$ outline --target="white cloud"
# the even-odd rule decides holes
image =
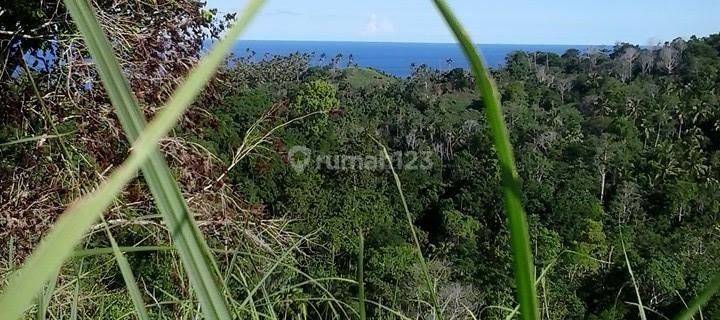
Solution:
[[[389,18],[385,17],[372,13],[369,17],[364,29],[364,35],[375,35],[393,33],[395,32],[395,28],[392,22]]]

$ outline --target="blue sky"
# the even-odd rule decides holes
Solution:
[[[678,36],[687,37],[694,34],[701,36],[720,32],[720,0],[605,0],[601,1],[583,0],[448,0],[450,4],[477,43],[526,44],[613,44],[617,42],[628,42],[644,45],[673,39]],[[269,0],[246,34],[243,39],[282,40],[363,41],[420,42],[453,42],[452,38],[429,0]],[[245,4],[247,0],[207,0],[209,7],[217,8],[222,12],[236,11]]]

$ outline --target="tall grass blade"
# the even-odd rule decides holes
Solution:
[[[15,269],[15,256],[14,252],[15,252],[14,242],[14,238],[12,235],[9,237],[7,250],[8,254],[8,268],[10,272],[14,271]]]
[[[30,142],[40,141],[44,141],[49,139],[58,138],[71,134],[69,133],[63,133],[61,134],[55,135],[51,135],[45,134],[34,136],[22,138],[17,140],[0,143],[0,147],[10,146],[12,145]]]
[[[111,204],[115,197],[136,174],[138,169],[149,161],[144,167],[145,176],[168,223],[175,236],[177,246],[192,283],[208,319],[230,318],[225,302],[214,276],[212,260],[206,245],[192,221],[181,198],[172,200],[163,192],[179,195],[179,190],[156,146],[157,142],[171,130],[211,76],[232,46],[233,42],[259,8],[262,0],[250,1],[239,21],[228,31],[228,35],[198,64],[150,124],[141,131],[131,129],[134,142],[129,156],[96,191],[81,198],[68,207],[15,276],[11,279],[0,297],[0,319],[16,319],[21,316],[32,300],[81,240],[85,232]],[[133,107],[137,105],[122,74],[90,6],[83,0],[69,0],[65,3],[84,35],[98,66],[113,103],[120,110],[127,111],[125,107]],[[135,117],[136,124],[145,127],[144,119]]]
[[[81,259],[80,264],[75,279],[75,284],[74,289],[72,294],[72,298],[70,310],[70,315],[69,320],[77,320],[78,316],[78,304],[80,297],[80,285],[81,277],[83,272],[84,264],[84,259]]]
[[[30,83],[34,93],[41,107],[42,112],[46,122],[50,125],[56,137],[62,137],[59,132],[49,112],[49,109],[46,104],[36,84],[31,71],[25,59],[22,59],[22,64],[27,77]],[[69,161],[71,157],[62,139],[59,139],[60,145],[62,149],[63,153],[66,157],[65,161]],[[24,52],[21,47],[20,51],[23,57],[26,56]]]
[[[189,210],[178,186],[163,156],[158,150],[154,150],[142,168],[143,175],[153,195],[155,202],[167,225],[189,279],[208,318],[226,318],[230,316],[227,305],[221,289],[218,271],[213,257]],[[101,78],[129,141],[135,141],[146,124],[142,111],[126,80],[123,75],[109,43],[91,7],[86,0],[66,0],[68,8],[85,38],[90,52],[94,57]],[[216,44],[215,48],[196,66],[187,81],[177,89],[168,104],[190,104],[210,79],[225,56],[231,49],[234,42],[264,1],[254,0],[249,2],[241,17],[228,32],[224,40]]]
[[[714,277],[703,291],[696,297],[692,300],[685,310],[678,315],[675,319],[678,320],[688,320],[692,319],[694,314],[700,310],[700,308],[708,302],[712,296],[720,290],[720,273]]]
[[[264,274],[255,286],[248,293],[248,295],[239,306],[241,308],[248,304],[257,291],[262,287],[270,276],[290,255],[306,238],[304,237],[296,241],[294,245],[285,250],[279,258],[277,258],[271,267],[266,270]]]
[[[550,270],[557,262],[560,257],[560,255],[559,255],[551,261],[547,266],[542,269],[540,276],[536,279],[535,283],[536,287],[541,281],[545,281],[545,279],[547,275]],[[505,318],[506,320],[510,320],[514,318],[517,313],[519,312],[520,306],[521,305],[517,305]]]
[[[422,253],[420,244],[415,229],[413,221],[406,202],[399,177],[395,171],[392,161],[385,146],[373,137],[371,137],[382,149],[384,155],[388,163],[394,178],[397,188],[399,192],[408,223],[416,248],[421,269],[425,280],[426,288],[430,294],[431,302],[436,320],[442,320],[442,311],[439,304],[433,281],[430,276],[426,261]]]
[[[435,4],[455,36],[470,63],[475,79],[476,86],[482,96],[491,130],[502,174],[505,209],[508,215],[511,243],[513,254],[513,262],[517,291],[522,319],[535,319],[539,318],[538,302],[534,274],[534,267],[526,215],[522,206],[519,177],[517,171],[508,132],[502,112],[498,93],[489,72],[464,29],[444,0],[433,0]]]
[[[43,293],[38,296],[37,301],[38,301],[37,305],[36,320],[45,320],[49,305],[52,297],[55,292],[55,290],[60,270],[58,269],[54,274],[51,281],[48,282]]]
[[[167,246],[135,246],[131,247],[119,246],[118,250],[123,253],[146,252],[174,251],[174,248]],[[81,257],[102,255],[114,253],[113,247],[104,247],[102,248],[96,248],[77,250],[72,253],[71,257]]]
[[[365,320],[366,318],[365,302],[364,277],[364,237],[362,233],[363,232],[359,232],[359,247],[357,272],[358,290],[359,315],[360,320]]]
[[[142,295],[127,259],[120,250],[118,245],[110,230],[106,224],[105,226],[105,230],[112,247],[114,256],[119,268],[136,311],[139,320],[148,320],[149,318]]]
[[[639,313],[641,320],[648,320],[645,312],[645,308],[643,304],[637,283],[632,269],[630,263],[625,246],[624,241],[621,240],[622,248],[628,271],[631,277],[632,282],[634,287],[637,299],[637,306],[639,310]]]

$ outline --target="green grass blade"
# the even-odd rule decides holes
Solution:
[[[52,135],[44,134],[30,137],[22,138],[17,140],[1,143],[0,142],[0,147],[10,146],[12,145],[30,142],[32,142],[51,139],[56,138],[58,138],[69,135],[71,133],[61,133],[63,134]]]
[[[119,268],[136,311],[139,320],[147,320],[149,319],[143,298],[132,271],[128,261],[121,251],[116,241],[107,225],[105,225],[105,230],[112,247],[114,256]]]
[[[647,318],[644,305],[643,305],[639,289],[629,260],[625,246],[624,241],[621,241],[622,247],[623,252],[628,271],[630,275],[636,295],[637,299],[637,305],[639,313],[641,320],[646,320]]]
[[[420,243],[416,233],[413,221],[406,202],[399,177],[395,171],[392,160],[389,155],[385,146],[373,137],[371,137],[382,149],[384,155],[388,163],[395,181],[396,186],[399,192],[408,223],[418,255],[418,260],[425,280],[426,288],[430,294],[431,302],[436,320],[442,320],[442,311],[440,307],[434,285],[434,281],[432,280],[424,257],[422,253]]]
[[[122,253],[148,252],[172,251],[174,248],[167,246],[141,246],[127,247],[121,246],[117,249]],[[74,251],[71,256],[76,258],[81,257],[101,255],[110,254],[114,253],[113,247],[102,247],[104,248],[99,248],[83,249]]]
[[[14,240],[14,236],[10,235],[7,246],[8,258],[8,268],[9,272],[10,272],[14,271],[15,267],[15,256],[14,251],[15,253]]]
[[[257,10],[262,0],[251,2],[241,20],[228,32],[228,36],[215,47],[198,65],[152,122],[138,135],[133,144],[130,155],[96,191],[77,200],[60,216],[55,224],[24,264],[23,268],[11,279],[0,297],[0,319],[16,319],[20,317],[36,295],[82,239],[84,233],[110,205],[124,187],[137,173],[138,168],[154,157],[158,157],[157,142],[172,129],[202,87],[206,83],[231,47],[234,40],[246,25],[249,19]],[[218,318],[228,314],[222,294],[212,279],[213,273],[206,260],[194,260],[203,256],[203,248],[208,248],[204,242],[198,243],[195,237],[195,251],[189,252],[188,245],[182,248],[186,251],[185,256],[192,264],[195,275],[190,277],[197,292],[204,290],[204,295],[201,300],[208,319]],[[100,41],[92,37],[98,27],[92,11],[85,1],[67,1],[68,7],[88,38],[88,43]],[[107,86],[112,88],[116,80],[103,78],[103,81],[114,83]],[[96,51],[101,50],[96,44],[95,48],[90,52],[97,58]],[[173,220],[174,226],[180,227],[178,220]],[[105,46],[109,46],[100,30]],[[171,184],[179,192],[173,180]],[[126,84],[120,75],[120,82]],[[220,297],[220,304],[217,299],[212,297]],[[88,22],[87,18],[95,23]],[[98,60],[98,66],[102,63]]]
[[[78,305],[80,298],[80,292],[81,278],[83,273],[84,265],[84,259],[81,259],[80,263],[75,279],[75,284],[72,296],[69,320],[77,320],[78,316]]]
[[[168,227],[186,272],[202,306],[204,314],[210,319],[231,317],[222,292],[216,264],[195,222],[163,156],[158,150],[153,150],[147,162],[142,167],[143,175],[153,195],[156,204]],[[66,0],[67,6],[80,30],[84,36],[90,52],[95,59],[100,76],[127,136],[131,142],[136,140],[146,124],[142,111],[126,80],[123,75],[109,43],[98,22],[91,6],[84,0]],[[210,79],[225,56],[232,48],[234,41],[246,26],[262,4],[263,0],[252,0],[247,6],[239,20],[228,32],[224,41],[219,42],[211,52],[194,68],[190,77],[178,88],[170,99],[167,105],[185,105],[191,103]]]
[[[56,137],[62,137],[59,132],[49,112],[49,109],[46,104],[36,84],[31,71],[25,59],[22,59],[22,64],[27,77],[30,83],[34,93],[41,107],[42,112],[46,122],[49,124],[52,130]],[[58,139],[60,143],[61,148],[66,158],[65,160],[68,161],[72,158],[68,151],[66,146],[62,139]],[[24,52],[21,47],[20,50],[22,56],[26,56]]]
[[[44,292],[38,296],[37,300],[38,300],[37,306],[36,319],[39,320],[45,320],[49,305],[52,297],[55,292],[55,290],[60,270],[58,269],[54,274],[51,281],[47,283]]]
[[[706,304],[715,293],[720,290],[720,273],[713,278],[707,286],[698,296],[693,299],[685,310],[679,314],[675,319],[678,320],[688,320],[692,319],[694,314],[699,311],[702,306]]]
[[[513,263],[518,296],[522,319],[539,319],[538,303],[534,275],[534,267],[526,215],[522,206],[519,177],[517,171],[507,128],[505,124],[497,91],[489,73],[469,37],[444,0],[434,0],[435,4],[455,36],[470,63],[474,75],[476,79],[476,85],[482,96],[491,130],[502,173],[504,199],[505,207],[508,217],[511,242],[513,254]]]
[[[365,320],[366,318],[365,302],[364,279],[364,237],[362,233],[363,232],[359,232],[359,247],[357,272],[358,290],[359,315],[360,320]]]
[[[285,250],[279,258],[277,258],[271,267],[266,270],[263,276],[254,287],[252,290],[248,291],[248,295],[239,306],[241,309],[248,304],[254,295],[265,283],[270,276],[290,255],[306,238],[304,237],[296,241],[294,245]]]

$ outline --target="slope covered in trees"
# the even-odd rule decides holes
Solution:
[[[720,35],[700,39],[676,40],[653,49],[619,44],[612,51],[583,53],[571,50],[562,55],[517,52],[508,57],[506,66],[495,71],[519,164],[538,268],[548,270],[539,288],[549,318],[634,318],[637,314],[636,299],[623,250],[624,243],[645,306],[670,316],[683,308],[682,300],[695,295],[718,270],[718,183],[720,107],[718,96]],[[263,64],[245,66],[229,71],[242,79],[231,99],[225,99],[212,114],[228,114],[218,130],[239,125],[228,135],[210,134],[213,148],[222,149],[225,141],[240,140],[252,119],[260,118],[268,101],[276,101],[268,126],[324,108],[328,114],[290,126],[277,135],[273,150],[266,150],[229,174],[229,181],[253,203],[263,205],[267,214],[292,218],[299,233],[316,232],[324,250],[317,251],[303,264],[313,275],[353,275],[360,231],[367,237],[366,265],[369,296],[377,300],[411,304],[418,291],[412,248],[400,201],[388,170],[361,170],[326,155],[379,156],[373,137],[379,138],[398,154],[394,164],[407,166],[399,172],[410,207],[423,234],[425,248],[446,299],[453,299],[461,314],[463,304],[477,308],[513,305],[509,247],[501,203],[499,174],[480,103],[474,99],[472,79],[464,70],[437,71],[420,65],[409,79],[397,79],[363,69],[308,68],[300,77],[278,74],[289,57]],[[298,145],[308,148],[314,160],[299,173],[287,164],[287,151]],[[482,314],[502,316],[506,311],[489,308]],[[717,315],[717,299],[704,313]]]

